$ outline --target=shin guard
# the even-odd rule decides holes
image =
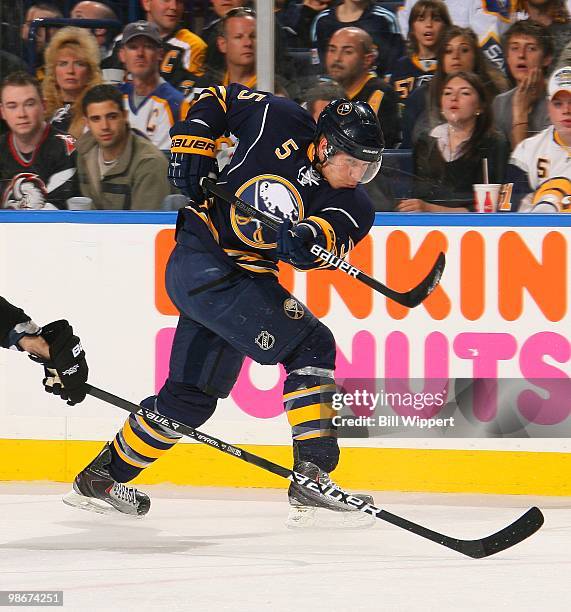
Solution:
[[[139,415],[130,415],[121,429],[116,435],[111,445],[112,460],[109,469],[111,475],[117,482],[127,482],[133,479],[144,469],[150,465],[176,444],[182,436],[171,431],[154,422],[148,420]],[[152,396],[142,401],[141,405],[148,409],[154,409],[156,397]]]
[[[284,364],[288,373],[284,386],[284,407],[291,427],[294,447],[294,463],[301,461],[310,461],[326,472],[331,472],[337,465],[339,458],[336,427],[332,424],[335,413],[332,407],[333,394],[337,391],[333,376],[335,359],[335,342],[329,329],[321,323]]]

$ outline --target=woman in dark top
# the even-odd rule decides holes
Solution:
[[[403,141],[400,148],[412,148],[421,134],[435,127],[441,121],[439,105],[443,82],[448,75],[461,71],[472,72],[479,76],[486,86],[492,97],[509,89],[509,84],[506,78],[484,55],[479,46],[477,37],[473,30],[456,26],[451,26],[444,33],[437,54],[436,70],[431,81],[422,85],[413,91],[406,101],[403,114]]]
[[[412,198],[402,200],[396,209],[405,212],[464,212],[473,211],[473,183],[484,183],[483,166],[486,158],[490,183],[502,183],[510,153],[509,145],[503,136],[494,130],[491,103],[484,85],[480,78],[473,73],[460,72],[447,76],[443,83],[440,104],[445,121],[419,138],[413,153],[415,178]]]

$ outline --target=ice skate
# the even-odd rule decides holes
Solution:
[[[288,494],[290,509],[286,523],[286,527],[294,529],[331,527],[347,529],[358,529],[369,528],[374,524],[375,518],[336,500],[315,493],[293,482],[289,487]],[[311,462],[304,461],[294,465],[294,471],[309,477],[324,486],[334,485],[343,490],[331,480],[330,475]],[[369,503],[375,503],[370,495],[362,494],[353,495]]]
[[[61,499],[65,504],[82,509],[104,514],[115,514],[119,513],[136,516],[144,516],[150,509],[150,499],[147,495],[133,487],[115,481],[109,474],[108,467],[111,461],[111,452],[108,443],[96,458],[75,477],[72,490]]]

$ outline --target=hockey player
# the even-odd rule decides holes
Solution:
[[[514,150],[508,166],[507,181],[514,183],[514,194],[512,202],[514,210],[538,212],[571,212],[571,65],[555,70],[549,81],[547,95],[548,100],[547,108],[552,125],[535,136],[523,140]]]
[[[45,390],[59,396],[71,406],[84,400],[86,395],[85,384],[87,380],[88,370],[84,352],[79,338],[73,334],[73,330],[70,324],[64,320],[55,321],[41,328],[21,309],[16,307],[0,296],[0,346],[28,352],[35,360],[44,364],[45,374],[43,382]]]
[[[236,380],[245,354],[262,364],[283,364],[287,373],[284,389],[284,408],[292,429],[295,469],[325,484],[338,463],[339,453],[331,403],[334,390],[335,342],[331,331],[277,282],[277,262],[282,259],[305,271],[325,266],[308,249],[315,242],[342,257],[370,231],[374,218],[373,204],[360,184],[371,180],[380,168],[384,140],[375,112],[365,102],[333,101],[321,113],[317,126],[306,111],[290,100],[234,84],[205,89],[185,120],[173,126],[169,177],[191,200],[179,213],[175,247],[167,267],[166,284],[169,295],[181,313],[172,349],[169,376],[159,393],[144,400],[141,405],[198,428],[213,415],[218,399],[227,397]],[[72,492],[63,500],[72,505],[103,511],[111,506],[125,513],[144,514],[149,508],[149,497],[129,486],[121,504],[105,492],[117,482],[130,481],[176,443],[181,436],[139,416],[130,416],[113,441],[76,477]],[[218,199],[205,200],[199,181],[214,169],[214,140],[230,131],[240,141],[235,154],[218,178],[225,188],[283,222],[277,235]],[[312,522],[317,506],[341,510],[338,505],[292,485],[289,491],[291,527]]]

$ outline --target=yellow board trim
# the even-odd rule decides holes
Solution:
[[[571,453],[503,451],[343,448],[340,465],[334,473],[335,478],[343,487],[368,490],[447,492],[571,496],[571,480],[561,476],[571,472]],[[178,444],[143,472],[134,482],[150,484],[169,482],[174,484],[201,486],[286,488],[289,482],[268,472],[202,445],[194,444]],[[95,457],[102,447],[103,442],[83,441],[57,441],[0,439],[0,480],[34,481],[41,480],[71,482],[76,474]],[[284,466],[291,466],[292,452],[289,446],[244,445],[245,449]]]

